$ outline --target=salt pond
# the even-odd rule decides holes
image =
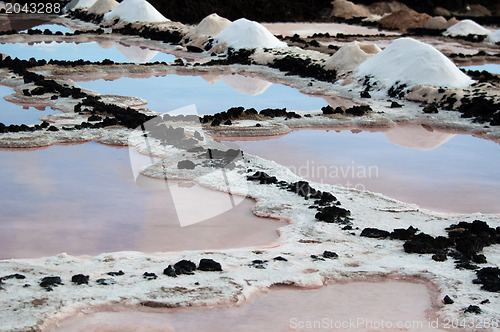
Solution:
[[[462,69],[469,70],[486,71],[492,74],[500,74],[500,64],[496,64],[488,63],[490,64],[478,65],[461,67]]]
[[[0,122],[6,125],[14,124],[17,125],[25,124],[27,125],[36,124],[40,123],[39,117],[53,113],[57,112],[56,111],[47,106],[44,110],[35,109],[34,107],[27,107],[27,108],[8,102],[4,98],[4,96],[11,94],[15,91],[12,88],[0,85]]]
[[[29,43],[31,44],[20,43],[0,44],[0,52],[21,59],[29,59],[33,57],[38,60],[44,59],[48,61],[51,59],[73,61],[81,59],[87,61],[99,62],[105,59],[111,60],[115,62],[136,62],[140,63],[147,62],[171,62],[175,60],[175,56],[170,54],[164,53],[142,47],[124,45],[117,42],[106,41],[101,43],[95,42],[75,43],[57,42],[54,41],[46,43]]]
[[[115,148],[93,143],[71,146],[54,146],[41,150],[0,150],[0,207],[3,229],[0,235],[0,259],[50,256],[63,252],[73,255],[94,255],[105,252],[136,250],[147,252],[181,250],[214,249],[265,245],[278,238],[277,228],[286,225],[285,222],[255,217],[251,211],[253,200],[240,198],[237,206],[217,216],[207,210],[205,221],[181,228],[176,212],[179,203],[173,201],[172,192],[163,181],[145,178],[135,181],[130,165],[128,148]],[[208,190],[188,182],[170,182],[180,190],[191,191],[186,195],[193,195],[192,191],[214,205],[221,204],[226,207],[230,200],[227,194]],[[193,208],[190,200],[191,212],[203,216],[203,210]]]
[[[147,107],[155,112],[165,113],[194,103],[199,114],[212,114],[218,112],[225,111],[229,108],[239,106],[260,110],[266,108],[286,108],[290,110],[317,110],[326,105],[324,99],[303,94],[291,87],[279,84],[273,84],[259,78],[248,77],[240,75],[229,75],[181,76],[182,75],[165,75],[167,76],[144,78],[145,79],[124,77],[111,81],[101,79],[88,82],[76,82],[82,87],[96,91],[102,94],[111,94],[133,96],[145,99],[148,103]]]
[[[425,284],[390,280],[383,282],[362,282],[334,283],[318,289],[302,290],[293,287],[279,286],[273,287],[269,293],[261,295],[250,303],[244,303],[240,306],[227,308],[194,308],[155,310],[147,311],[143,308],[110,306],[96,313],[80,314],[63,321],[56,326],[49,327],[46,331],[109,331],[114,330],[155,331],[308,331],[316,330],[355,331],[403,330],[420,331],[437,331],[438,321],[428,316],[434,302],[430,290]]]
[[[355,134],[347,130],[339,132],[332,131],[308,130],[296,131],[278,139],[259,141],[244,141],[236,142],[244,151],[271,160],[288,167],[297,174],[309,180],[376,192],[425,208],[443,212],[470,213],[478,212],[487,213],[500,213],[498,198],[500,194],[500,174],[497,169],[500,158],[500,147],[497,143],[467,135],[457,135],[436,131],[420,126],[401,126],[382,132],[361,132]]]

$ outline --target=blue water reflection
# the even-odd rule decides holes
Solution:
[[[160,52],[148,49],[143,49],[137,46],[127,46],[108,41],[100,44],[96,42],[77,43],[71,42],[72,43],[57,42],[28,44],[22,43],[4,44],[0,45],[0,52],[22,59],[29,59],[33,57],[38,60],[43,59],[47,61],[51,59],[73,61],[81,59],[94,62],[109,59],[115,62],[124,62],[128,63],[133,62],[171,62],[175,60],[175,56],[170,54]]]
[[[469,70],[486,71],[492,74],[500,74],[500,64],[485,64],[483,65],[467,66],[461,67],[462,69]]]
[[[3,97],[14,92],[12,88],[4,86],[0,86],[0,122],[6,125],[15,124],[17,125],[24,124],[28,125],[40,123],[39,117],[41,116],[50,114],[56,112],[52,109],[50,107],[46,107],[44,111],[41,111],[32,107],[26,109],[21,106],[8,102]]]
[[[111,81],[99,80],[88,82],[78,82],[79,86],[96,91],[102,94],[113,94],[139,97],[147,100],[149,109],[158,112],[168,112],[187,105],[194,104],[200,114],[211,114],[226,110],[231,107],[241,106],[258,110],[266,108],[285,108],[300,111],[317,110],[327,104],[323,98],[313,97],[301,93],[296,89],[283,85],[270,83],[261,79],[246,77],[240,75],[198,76],[167,75],[160,77],[152,77],[144,79],[132,78],[122,78]]]

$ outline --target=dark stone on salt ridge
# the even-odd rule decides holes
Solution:
[[[482,311],[478,306],[474,305],[471,305],[465,309],[464,312],[465,313],[472,313],[477,315],[482,313]]]
[[[435,261],[442,262],[447,260],[447,255],[444,253],[437,253],[433,255],[432,258]]]
[[[88,275],[78,274],[73,276],[72,275],[71,281],[77,285],[88,284],[89,278],[89,276]]]
[[[327,207],[321,208],[321,209],[315,216],[316,219],[329,223],[340,223],[345,222],[345,218],[346,218],[351,215],[350,211],[340,207],[336,206],[330,206],[332,207]]]
[[[258,269],[264,269],[267,267],[265,266],[267,262],[262,260],[253,260],[251,264],[249,265],[251,266]]]
[[[201,259],[199,263],[198,270],[207,271],[222,271],[222,268],[221,264],[211,259]]]
[[[220,126],[221,122],[219,119],[214,119],[211,124],[211,126]]]
[[[196,269],[196,265],[192,262],[187,260],[182,260],[174,264],[175,273],[178,275],[183,274],[192,275]]]
[[[87,121],[92,122],[97,121],[101,121],[102,119],[102,117],[98,115],[92,114],[94,115],[92,115],[89,117],[88,117]]]
[[[48,291],[52,291],[53,290],[52,288],[53,286],[56,287],[59,285],[63,285],[61,278],[58,276],[52,276],[48,277],[44,277],[39,284],[41,286],[40,287],[44,288]]]
[[[143,278],[147,280],[154,280],[158,278],[158,276],[154,273],[145,272],[143,275]]]
[[[473,264],[469,261],[459,261],[455,266],[456,269],[476,270],[480,268],[478,266]]]
[[[313,261],[325,261],[325,259],[316,255],[310,255],[310,257],[311,257]]]
[[[50,125],[47,121],[43,121],[41,125],[40,123],[40,127],[44,129],[49,127]]]
[[[321,108],[321,109],[323,113],[323,114],[327,115],[332,114],[334,114],[334,109],[329,105],[327,106]]]
[[[226,120],[224,123],[224,125],[232,125],[232,124],[231,120]]]
[[[200,53],[204,52],[204,50],[198,47],[189,45],[187,47],[186,45],[187,51],[196,53]]]
[[[390,237],[393,239],[404,240],[408,240],[419,230],[411,226],[406,229],[395,229],[390,233]]]
[[[114,279],[110,278],[99,278],[101,279],[97,279],[96,282],[99,285],[103,285],[105,286],[114,284],[117,282]]]
[[[256,172],[252,175],[251,176],[247,176],[247,180],[252,181],[259,181],[260,184],[276,184],[278,181],[276,177],[272,176],[270,176],[264,172],[258,172],[260,171]]]
[[[472,256],[472,260],[474,263],[481,264],[487,263],[487,259],[486,259],[485,255],[481,254],[477,254]]]
[[[360,93],[360,97],[363,98],[371,98],[371,96],[368,91],[363,91]]]
[[[196,166],[192,161],[188,160],[178,161],[177,168],[180,169],[187,169],[191,170],[195,168]]]
[[[476,272],[477,279],[472,282],[474,283],[484,285],[480,288],[483,290],[493,292],[500,292],[500,269],[497,267],[486,267]]]
[[[404,106],[394,101],[392,102],[390,107],[393,108],[401,108]]]
[[[453,304],[454,302],[447,294],[443,299],[444,304],[449,305],[449,304]]]
[[[281,256],[277,256],[273,258],[273,260],[278,261],[288,261],[287,259]]]
[[[107,275],[112,276],[120,276],[126,274],[121,270],[117,271],[119,272],[108,272]]]
[[[173,265],[168,265],[168,267],[163,270],[163,274],[168,276],[171,277],[175,277],[173,278],[177,277],[177,275],[173,267],[171,266]]]
[[[490,303],[489,299],[486,299],[482,301],[481,300],[480,304],[485,304]]]
[[[324,258],[333,259],[337,259],[339,257],[337,253],[329,251],[324,251],[322,255]]]
[[[364,114],[372,111],[371,107],[368,105],[362,105],[360,106],[354,106],[345,110],[345,113],[348,114],[355,116],[363,116]]]
[[[51,127],[47,128],[47,132],[48,131],[56,132],[60,130],[58,128],[54,126],[49,126]]]
[[[254,126],[257,127],[261,127],[263,126],[259,123],[258,123]]]
[[[428,114],[437,113],[438,113],[438,109],[436,105],[432,104],[428,104],[430,105],[426,105],[423,109],[423,112]]]
[[[436,250],[442,250],[446,246],[441,242],[445,242],[441,239],[437,240],[437,239],[429,235],[424,233],[416,234],[412,238],[405,242],[403,246],[406,253],[417,253],[421,254],[432,253],[436,252]]]
[[[0,283],[3,280],[14,279],[20,280],[23,279],[27,278],[23,275],[16,273],[17,274],[13,274],[5,276],[1,278],[0,279]]]
[[[389,236],[390,234],[391,233],[387,231],[374,228],[366,228],[361,232],[360,236],[371,238],[385,238]]]
[[[350,225],[348,225],[344,227],[341,229],[347,231],[349,230],[352,230],[354,228]]]

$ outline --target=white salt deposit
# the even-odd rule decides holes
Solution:
[[[104,15],[104,20],[108,22],[112,22],[116,19],[120,19],[121,21],[130,23],[137,22],[165,22],[170,20],[165,17],[153,7],[150,3],[145,0],[124,0],[114,9],[110,12]]]
[[[411,85],[416,85],[420,84],[425,85],[448,87],[465,87],[471,84],[472,80],[455,66],[453,62],[436,49],[434,47],[411,38],[402,38],[394,40],[386,49],[362,63],[355,71],[357,77],[362,78],[366,76],[372,76],[377,80],[381,82],[387,87],[393,86],[395,82],[405,83]]]
[[[214,13],[206,17],[194,28],[185,36],[185,41],[189,40],[189,45],[200,47],[211,38],[223,31],[227,26],[231,24],[231,21],[218,15]]]
[[[442,35],[449,36],[466,36],[470,34],[479,35],[490,35],[491,31],[483,27],[477,23],[469,19],[467,19],[459,22],[447,29]]]
[[[377,45],[368,43],[360,43],[355,41],[341,47],[331,58],[327,60],[324,66],[325,68],[330,70],[332,69],[350,71],[354,69],[367,59],[380,52],[381,50]]]
[[[500,29],[495,32],[491,33],[487,38],[488,41],[494,43],[499,43],[500,41]]]
[[[261,47],[264,48],[282,48],[287,46],[287,44],[279,40],[273,35],[262,25],[254,21],[251,21],[244,18],[235,21],[228,25],[225,29],[215,36],[215,40],[220,43],[224,43],[229,47],[236,49],[249,49]]]
[[[117,1],[113,0],[98,0],[88,11],[89,13],[96,14],[100,15],[109,12],[118,6],[119,4]]]
[[[63,10],[64,11],[70,11],[78,9],[87,9],[91,7],[95,4],[97,0],[73,0],[65,6]]]

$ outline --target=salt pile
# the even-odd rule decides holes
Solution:
[[[355,41],[341,47],[331,58],[326,61],[324,67],[329,70],[333,69],[340,70],[350,71],[354,69],[369,58],[376,54],[380,52],[381,50],[377,45],[373,44],[369,44],[361,43]]]
[[[487,35],[491,34],[491,31],[483,27],[470,19],[466,19],[459,22],[447,29],[442,35],[449,36],[466,36],[470,34],[477,35]]]
[[[194,28],[186,35],[184,43],[189,40],[189,45],[200,47],[210,38],[215,36],[225,29],[229,25],[231,24],[231,21],[218,15],[214,13],[206,17]]]
[[[287,44],[279,40],[262,25],[256,22],[241,18],[231,23],[221,32],[213,38],[219,43],[224,43],[229,47],[236,49],[251,49],[260,47],[265,48],[282,48],[287,46]]]
[[[165,22],[170,20],[166,18],[159,12],[148,2],[145,0],[124,0],[114,9],[110,12],[104,15],[104,20],[108,22],[112,22],[116,19],[120,19],[121,21],[129,23],[140,22]]]
[[[430,45],[421,42],[411,38],[401,38],[395,40],[386,48],[381,52],[362,63],[355,71],[357,77],[362,78],[366,76],[371,76],[380,81],[387,87],[394,85],[396,82],[405,83],[411,85],[427,85],[447,87],[465,87],[471,84],[472,80],[454,65],[447,57]]]
[[[116,8],[119,4],[117,1],[113,0],[98,0],[88,11],[89,13],[94,14],[101,15],[111,11],[112,10]]]
[[[487,39],[489,42],[496,43],[500,43],[500,29],[495,32],[488,35]]]
[[[63,8],[63,12],[73,11],[79,9],[87,9],[91,7],[95,4],[97,0],[72,0]]]

